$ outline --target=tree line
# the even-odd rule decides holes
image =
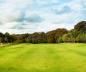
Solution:
[[[0,43],[31,43],[35,44],[40,43],[86,43],[86,21],[82,21],[78,23],[74,26],[74,29],[68,30],[64,28],[61,28],[47,32],[48,33],[42,32],[36,32],[32,34],[27,33],[25,34],[9,34],[8,32],[4,33],[6,34],[0,33]]]

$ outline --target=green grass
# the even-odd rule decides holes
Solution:
[[[5,45],[1,47],[0,48],[0,72],[86,72],[86,44],[17,44],[15,45]]]

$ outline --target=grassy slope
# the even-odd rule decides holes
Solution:
[[[86,72],[86,44],[19,44],[17,45],[9,45],[2,47],[0,47],[0,72]]]

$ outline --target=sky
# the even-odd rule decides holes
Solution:
[[[79,21],[83,21],[86,20],[86,0],[0,0],[0,32],[4,32],[2,33],[8,32],[12,34],[17,33],[26,33],[41,32],[45,32],[57,29],[58,28],[63,28],[72,29],[76,23],[77,24]]]

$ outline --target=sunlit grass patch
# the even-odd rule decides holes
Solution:
[[[19,44],[4,46],[4,47],[0,49],[0,72],[86,72],[86,44],[71,44],[67,43],[69,44]]]

